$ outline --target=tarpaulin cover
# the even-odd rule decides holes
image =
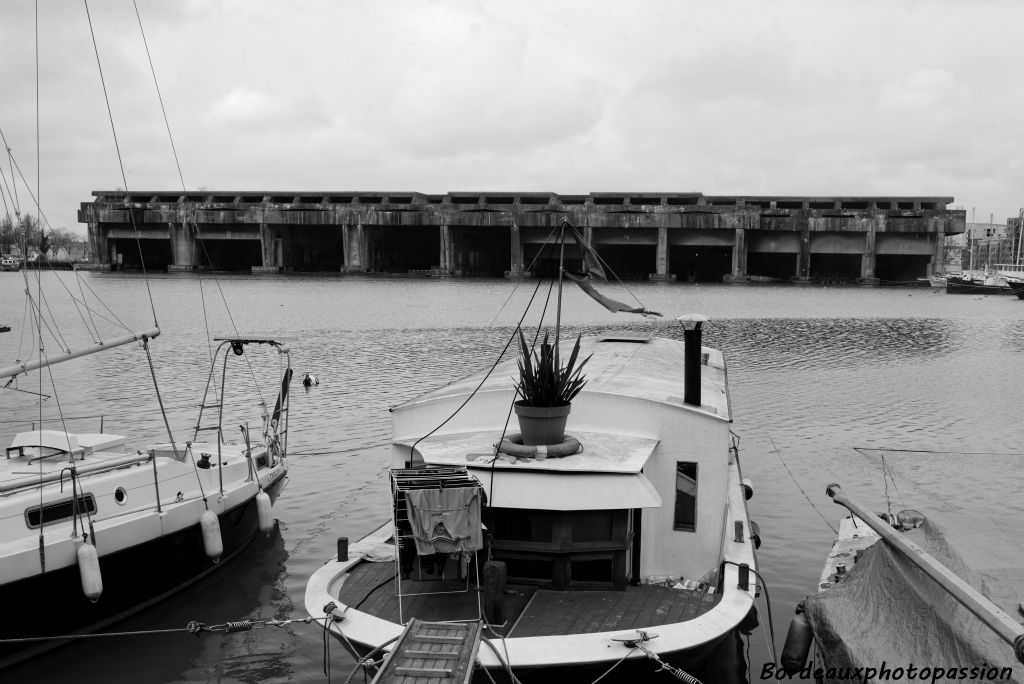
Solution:
[[[824,591],[805,600],[806,615],[815,635],[816,667],[888,667],[947,668],[946,675],[924,681],[1024,681],[1024,665],[1017,663],[1012,647],[897,550],[881,540],[863,552],[846,578]],[[969,458],[947,459],[931,457],[918,462],[890,456],[887,460],[908,506],[926,514],[925,526],[904,534],[1019,622],[1018,603],[1024,599],[1024,542],[1020,530],[1024,520],[1017,480],[1005,474],[1021,472],[1020,456],[999,456],[977,461],[973,469]],[[1012,678],[990,678],[993,668],[1012,668]],[[887,681],[880,675],[869,681]],[[825,681],[852,681],[836,677]],[[953,677],[948,668],[959,669]]]

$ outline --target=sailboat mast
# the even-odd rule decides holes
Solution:
[[[561,318],[562,300],[563,272],[564,266],[565,228],[566,222],[563,220],[560,230],[560,249],[558,273],[558,289],[556,315],[555,346],[554,344],[555,364],[559,368],[560,316]]]
[[[1021,212],[1017,217],[1017,257],[1014,261],[1019,267],[1021,264],[1021,243],[1024,243],[1024,208],[1021,208]]]
[[[968,229],[968,238],[969,260],[969,270],[973,270],[974,261],[973,244],[973,236],[975,216],[975,208],[972,207],[971,225]]]

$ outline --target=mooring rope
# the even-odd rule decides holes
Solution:
[[[0,638],[0,644],[11,644],[61,640],[73,640],[178,633],[200,634],[205,632],[216,633],[226,633],[255,630],[270,627],[284,627],[295,623],[310,624],[314,622],[318,623],[326,618],[305,617],[280,620],[276,619],[261,619],[230,621],[213,625],[209,625],[195,620],[189,621],[184,628],[166,628],[143,630],[54,635],[8,638]]]
[[[807,501],[811,507],[822,519],[828,527],[832,530],[833,534],[838,535],[838,531],[824,515],[815,505],[806,492],[800,485],[784,460],[781,453],[771,437],[769,435],[768,439],[780,462],[793,481],[795,485]]]
[[[774,652],[775,635],[774,632],[773,615],[767,583],[764,578],[758,571],[753,568],[748,567],[748,569],[760,582],[765,593],[768,615],[768,622],[770,633],[770,640],[766,637],[767,646],[773,662],[777,662]],[[722,563],[734,565],[739,568],[742,564],[727,560]],[[755,596],[754,607],[759,617],[760,615]]]

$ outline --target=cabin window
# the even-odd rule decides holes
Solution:
[[[72,497],[66,499],[27,509],[25,513],[26,522],[29,528],[37,528],[70,519],[75,515],[75,501]],[[95,514],[96,510],[95,497],[91,494],[84,494],[77,497],[77,511],[79,515]]]
[[[499,539],[530,542],[551,542],[553,537],[554,518],[550,512],[522,509],[495,509],[493,523],[495,537]]]
[[[614,539],[613,516],[611,510],[600,510],[598,511],[579,511],[570,513],[570,524],[573,543],[601,542],[610,542]]]
[[[697,463],[691,462],[677,462],[676,485],[676,495],[674,515],[674,530],[687,531],[696,531],[697,475]]]

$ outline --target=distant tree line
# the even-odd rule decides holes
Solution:
[[[0,253],[7,254],[17,251],[27,254],[37,253],[45,256],[51,249],[55,252],[63,248],[70,251],[72,245],[82,241],[80,237],[69,230],[62,228],[53,228],[46,230],[42,230],[36,218],[30,215],[22,215],[12,219],[10,215],[0,218]]]

